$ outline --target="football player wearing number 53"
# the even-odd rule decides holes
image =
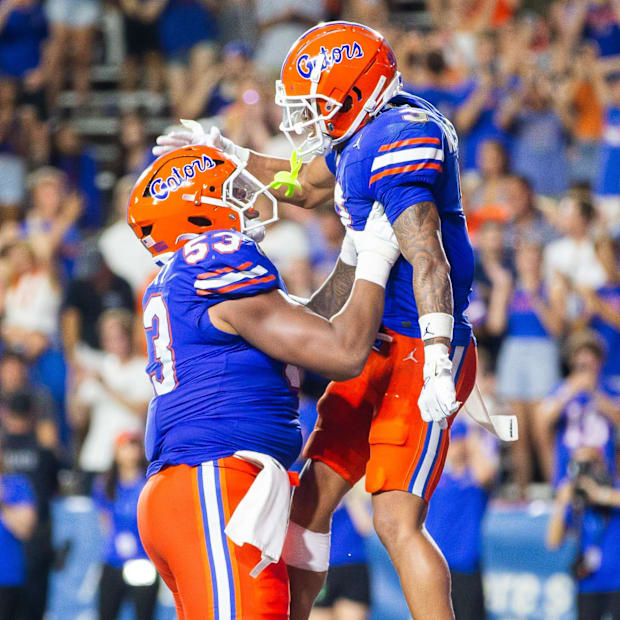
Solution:
[[[289,587],[286,566],[280,557],[288,519],[290,484],[286,470],[298,456],[302,440],[297,410],[298,365],[340,381],[361,373],[379,328],[387,277],[400,252],[386,217],[371,219],[363,230],[346,235],[341,258],[355,268],[355,281],[348,301],[338,315],[328,320],[290,299],[276,269],[255,243],[264,235],[264,224],[277,220],[277,202],[267,189],[237,161],[212,147],[192,146],[172,151],[156,160],[141,176],[131,194],[128,209],[128,224],[162,268],[144,294],[143,320],[148,346],[148,367],[155,394],[149,406],[145,441],[149,476],[138,505],[139,528],[144,547],[174,595],[178,617],[187,620],[228,619],[283,620],[289,617]],[[260,200],[271,202],[273,217],[261,223],[253,206]]]

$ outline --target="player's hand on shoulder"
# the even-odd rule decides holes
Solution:
[[[246,163],[249,156],[249,149],[241,147],[222,135],[218,127],[214,125],[210,127],[209,131],[206,133],[201,124],[193,120],[181,119],[181,123],[185,129],[183,130],[174,130],[167,134],[163,134],[157,137],[156,142],[156,146],[153,147],[152,151],[155,156],[160,156],[180,148],[199,145],[202,146],[207,146],[219,149],[227,155],[241,162]]]
[[[424,385],[418,400],[418,404],[422,419],[426,422],[437,422],[443,430],[447,427],[447,418],[454,414],[460,407],[460,403],[456,401],[456,393],[454,381],[452,375],[452,363],[449,357],[449,348],[444,344],[427,344],[424,349],[425,361],[423,369]]]

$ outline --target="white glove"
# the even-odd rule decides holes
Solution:
[[[219,149],[227,155],[243,163],[247,163],[250,150],[237,145],[230,140],[221,135],[220,131],[215,125],[210,128],[209,133],[205,133],[202,126],[198,122],[193,120],[181,119],[181,123],[188,131],[180,130],[173,131],[168,134],[160,135],[156,140],[157,146],[153,147],[152,151],[155,156],[159,156],[180,148],[188,146],[197,145],[209,146]]]
[[[157,137],[156,142],[157,146],[153,147],[152,151],[155,156],[159,156],[170,152],[179,148],[195,145],[214,146],[210,142],[209,137],[204,131],[200,123],[192,120],[181,119],[181,124],[188,130],[175,130],[167,134],[161,135]]]
[[[356,279],[365,279],[385,287],[392,267],[400,255],[400,249],[391,225],[380,203],[375,203],[368,217],[364,230],[360,231],[348,229],[347,234],[350,238],[357,254]]]
[[[422,419],[426,422],[437,422],[442,429],[447,428],[447,418],[457,411],[461,403],[456,401],[456,394],[454,381],[452,377],[452,363],[449,357],[449,350],[445,344],[438,343],[424,346],[425,363],[423,368],[424,384],[418,400],[418,404]]]

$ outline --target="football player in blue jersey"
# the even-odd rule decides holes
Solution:
[[[319,419],[304,452],[310,460],[294,497],[285,555],[291,581],[291,619],[305,620],[325,578],[331,515],[344,493],[364,475],[373,503],[375,527],[397,569],[411,613],[418,620],[453,619],[449,572],[443,557],[424,528],[427,505],[443,469],[453,417],[474,387],[477,357],[471,327],[465,316],[473,277],[473,254],[462,209],[459,182],[457,137],[452,124],[424,99],[403,92],[393,51],[381,35],[368,27],[347,22],[330,22],[310,29],[291,46],[276,85],[276,102],[284,108],[281,129],[307,163],[286,175],[287,162],[247,150],[222,136],[216,128],[159,136],[155,153],[184,144],[213,144],[247,163],[247,168],[265,184],[274,178],[285,185],[275,193],[289,202],[307,209],[332,200],[347,231],[362,231],[370,220],[385,214],[392,227],[402,253],[391,272],[386,289],[383,349],[372,353],[360,378],[330,384],[319,404]],[[340,259],[329,279],[308,305],[326,318],[338,312],[348,295],[354,271]]]
[[[253,240],[265,231],[253,208],[258,200],[270,201],[277,220],[277,204],[267,188],[230,157],[211,147],[195,146],[178,149],[155,160],[141,176],[131,194],[128,209],[128,224],[162,268],[143,295],[143,322],[147,340],[149,373],[155,394],[149,406],[145,439],[149,478],[140,496],[138,511],[139,529],[145,549],[173,593],[179,618],[189,620],[228,619],[283,620],[289,617],[289,587],[286,567],[280,556],[286,528],[290,495],[286,469],[297,459],[301,444],[297,394],[299,365],[337,380],[351,379],[361,373],[380,325],[386,280],[400,252],[387,219],[378,216],[361,231],[351,231],[344,240],[342,258],[356,270],[351,296],[338,316],[328,320],[288,298],[279,273]],[[242,534],[251,544],[234,544],[226,527],[262,468],[272,472],[254,491],[253,502],[263,497],[266,524],[258,522]],[[278,470],[284,475],[284,495],[278,495],[275,483]],[[250,518],[257,506],[245,504]]]

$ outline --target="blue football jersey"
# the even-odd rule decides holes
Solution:
[[[615,475],[617,470],[616,459],[616,440],[614,424],[607,416],[600,412],[595,402],[595,394],[581,391],[574,395],[566,404],[557,420],[555,432],[555,459],[553,483],[556,487],[565,480],[568,474],[569,464],[576,450],[584,446],[596,447],[603,453],[609,472]],[[602,383],[597,387],[602,394],[613,401],[619,402],[619,395]],[[553,391],[554,395],[566,387],[564,381]]]
[[[457,137],[452,124],[424,99],[403,93],[392,100],[378,116],[365,126],[339,150],[332,153],[326,158],[327,165],[336,176],[335,207],[344,225],[357,230],[363,229],[374,203],[379,201],[392,225],[409,206],[429,200],[436,205],[441,222],[442,241],[450,265],[454,302],[454,344],[466,345],[471,337],[471,326],[464,314],[469,302],[473,279],[474,257],[462,208],[459,182]],[[393,267],[386,289],[384,325],[398,333],[419,338],[418,314],[412,286],[413,268],[402,256]]]
[[[185,464],[194,466],[206,461],[231,456],[236,450],[252,450],[271,455],[288,468],[296,459],[301,447],[301,433],[298,412],[298,373],[296,369],[266,355],[239,336],[221,332],[210,321],[208,309],[222,301],[257,295],[278,288],[286,290],[276,268],[251,239],[234,231],[212,231],[190,241],[169,260],[146,290],[143,300],[143,318],[148,350],[148,370],[155,394],[149,405],[145,443],[150,475],[169,465]]]

